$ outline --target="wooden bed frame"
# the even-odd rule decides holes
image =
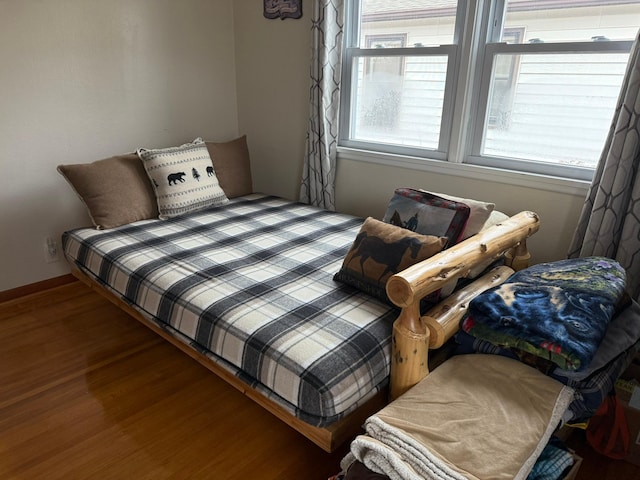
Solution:
[[[539,230],[539,218],[534,212],[522,212],[442,252],[391,277],[387,284],[388,297],[402,310],[393,327],[390,397],[395,398],[417,383],[428,374],[428,357],[430,344],[438,346],[454,333],[470,299],[490,287],[502,283],[512,271],[527,267],[530,257],[525,240]],[[193,350],[146,318],[139,312],[76,268],[72,266],[72,274],[120,308],[177,347],[329,453],[359,433],[364,420],[384,406],[389,400],[387,392],[381,392],[360,408],[340,421],[326,427],[314,427],[302,421],[273,401],[249,386],[210,359]],[[421,318],[420,312],[420,300],[427,295],[443,287],[446,283],[468,276],[473,268],[505,255],[509,267],[500,268],[489,273],[452,295]]]

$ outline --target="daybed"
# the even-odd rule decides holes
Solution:
[[[387,403],[389,387],[393,399],[428,374],[428,349],[452,335],[470,297],[504,280],[513,270],[506,265],[479,276],[489,264],[499,258],[516,269],[527,265],[529,254],[524,240],[538,230],[539,220],[533,212],[521,212],[435,254],[397,273],[385,271],[377,280],[393,275],[376,297],[333,277],[350,265],[363,270],[374,261],[360,258],[352,262],[345,257],[366,225],[374,222],[253,192],[246,139],[242,137],[230,142],[217,143],[197,141],[167,149],[144,150],[87,164],[62,165],[58,168],[86,205],[94,226],[67,231],[63,236],[64,252],[74,275],[329,452],[358,432],[364,419]],[[477,275],[481,278],[453,294],[425,315],[424,301],[463,278]],[[450,239],[448,230],[434,236],[442,249]]]

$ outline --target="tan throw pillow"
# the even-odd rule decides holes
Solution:
[[[509,215],[506,214],[497,210],[494,210],[489,217],[482,227],[481,231],[490,227],[504,222],[510,218]]]
[[[152,183],[155,191],[159,214],[159,218],[166,219],[212,206],[228,203],[228,198],[220,187],[209,153],[204,141],[200,138],[196,138],[193,142],[174,147],[158,149],[148,149],[140,148],[137,152]]]
[[[462,203],[468,205],[470,209],[469,219],[468,219],[467,224],[462,234],[461,240],[468,238],[480,232],[492,213],[495,207],[495,203],[490,203],[477,200],[458,197],[446,194],[430,192],[436,195],[452,201]]]
[[[220,185],[228,198],[233,198],[253,193],[252,178],[251,173],[249,152],[246,140],[246,136],[243,136],[227,142],[205,142],[214,165],[214,169]]]
[[[344,260],[341,270],[334,276],[334,280],[348,284],[382,300],[389,302],[386,292],[386,282],[392,275],[434,255],[443,249],[447,241],[445,237],[418,234],[404,228],[382,222],[369,217],[364,222],[354,242]]]
[[[83,202],[95,227],[99,229],[107,229],[137,221],[158,217],[158,211],[155,196],[143,166],[135,152],[100,160],[85,164],[58,165],[57,170],[67,181]]]

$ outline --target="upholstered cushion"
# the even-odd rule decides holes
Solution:
[[[204,141],[200,138],[196,138],[193,142],[174,147],[155,149],[138,149],[137,153],[143,163],[145,169],[154,187],[158,206],[159,218],[165,219],[211,206],[227,203],[228,199],[220,186],[207,148]]]
[[[437,196],[456,202],[465,204],[469,206],[470,210],[469,218],[462,234],[462,240],[470,237],[480,232],[494,210],[495,208],[495,204],[472,199],[464,198],[440,193],[430,192]]]
[[[228,198],[232,198],[253,193],[252,178],[251,173],[249,152],[246,140],[246,136],[243,136],[227,142],[206,142],[207,149],[213,162],[215,172],[219,182],[220,186]]]
[[[99,160],[91,163],[81,164],[58,165],[57,170],[69,183],[85,205],[87,209],[92,222],[99,229],[107,229],[144,219],[157,218],[158,212],[155,196],[139,157],[134,153]]]
[[[447,247],[453,246],[460,240],[470,214],[470,207],[463,203],[449,200],[428,192],[407,188],[400,188],[395,190],[394,194],[389,203],[383,221],[422,234],[448,237]]]
[[[382,300],[389,302],[386,292],[386,282],[392,275],[441,251],[446,242],[446,238],[417,234],[406,229],[385,223],[369,217],[364,222],[355,240],[346,256],[341,269],[333,278],[337,281],[344,282]]]

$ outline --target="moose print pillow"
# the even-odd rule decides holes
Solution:
[[[434,255],[442,250],[446,244],[447,238],[419,234],[406,229],[379,221],[369,217],[363,224],[344,260],[340,271],[334,276],[334,280],[348,284],[362,291],[386,302],[390,303],[386,293],[386,282],[392,275]]]
[[[207,207],[227,203],[228,199],[220,186],[205,142],[200,138],[196,138],[193,142],[174,147],[159,149],[138,149],[137,153],[142,162],[152,184],[156,195],[160,219],[165,219]]]

